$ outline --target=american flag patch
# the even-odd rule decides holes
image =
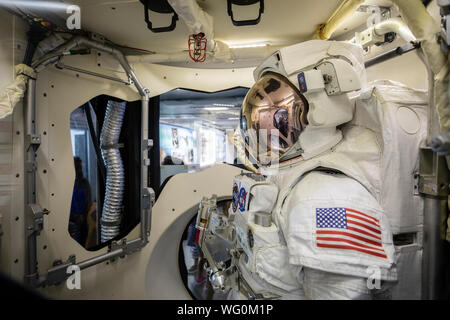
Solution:
[[[382,245],[381,230],[379,220],[359,211],[347,208],[316,208],[316,241],[317,247],[357,251],[381,258],[388,259]]]

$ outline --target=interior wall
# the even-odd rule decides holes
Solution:
[[[0,120],[0,214],[3,233],[0,250],[0,271],[21,280],[24,273],[24,240],[23,179],[24,175],[23,164],[23,125],[22,120],[23,104],[19,101],[12,115]],[[26,35],[27,27],[25,23],[16,17],[0,9],[0,91],[14,80],[14,66],[22,61],[26,47]]]
[[[400,82],[412,88],[426,90],[428,89],[428,79],[426,67],[420,59],[417,53],[415,51],[409,52],[399,57],[394,58],[370,67],[366,69],[368,82],[376,80],[382,80],[387,79]]]

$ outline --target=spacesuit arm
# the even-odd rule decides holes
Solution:
[[[391,290],[395,282],[380,281],[376,282],[371,278],[364,278],[344,275],[321,271],[320,270],[304,267],[300,274],[301,282],[304,293],[306,299],[317,300],[317,299],[328,300],[380,300],[391,299]]]
[[[303,267],[301,274],[301,283],[306,298],[314,300],[320,299],[325,300],[366,300],[371,299],[371,290],[369,290],[367,283],[367,279],[351,276],[332,273],[306,267]]]
[[[289,252],[289,261],[291,265],[302,266],[302,273],[299,278],[307,296],[311,298],[350,299],[368,299],[372,294],[374,279],[378,283],[397,280],[394,257],[395,252],[388,220],[378,203],[359,183],[345,176],[335,177],[315,173],[309,175],[293,190],[287,200],[283,213],[286,223],[283,231]],[[314,184],[318,184],[321,188],[314,188]]]

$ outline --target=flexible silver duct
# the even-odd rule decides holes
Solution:
[[[122,103],[113,101],[108,101],[104,122],[101,132],[100,141],[102,157],[107,171],[105,194],[102,213],[101,224],[101,243],[105,242],[113,238],[119,234],[120,230],[120,225],[122,213],[122,205],[124,186],[124,170],[118,144],[124,115],[125,111],[126,103]]]

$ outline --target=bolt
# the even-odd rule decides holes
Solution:
[[[325,84],[327,84],[331,82],[332,80],[332,76],[328,75],[323,75],[323,77]]]

